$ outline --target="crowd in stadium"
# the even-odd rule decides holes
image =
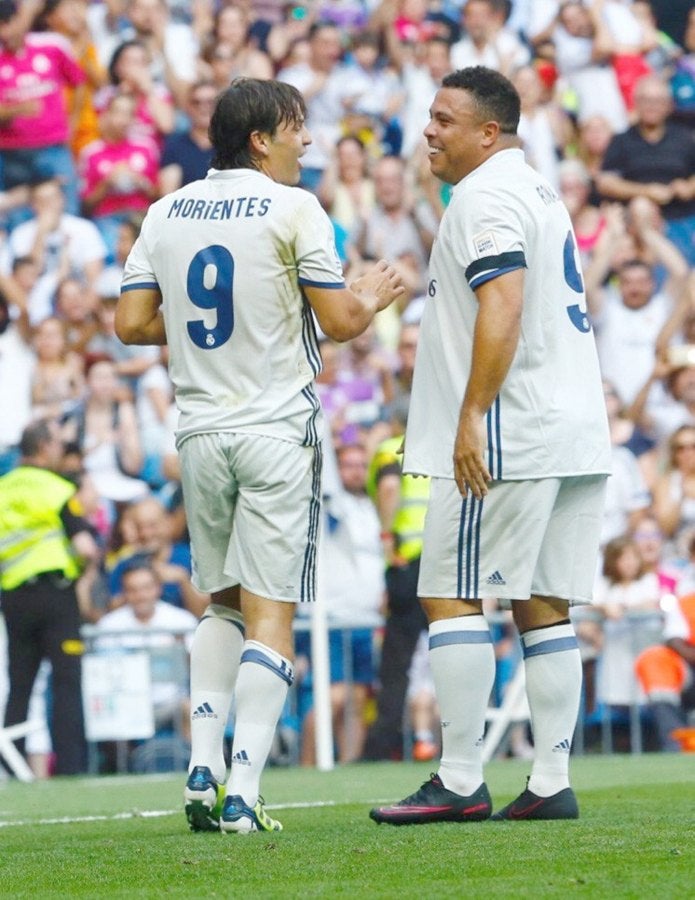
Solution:
[[[99,554],[89,561],[77,585],[83,621],[109,632],[137,593],[132,563],[144,564],[164,605],[157,627],[194,625],[207,601],[193,586],[175,440],[177,418],[165,348],[126,346],[115,336],[114,319],[123,267],[150,202],[206,174],[212,155],[207,129],[217,96],[235,77],[276,78],[296,86],[306,98],[312,143],[302,161],[301,186],[315,193],[331,219],[348,284],[377,258],[397,264],[407,289],[405,299],[379,314],[367,333],[343,345],[322,339],[323,370],[317,381],[328,437],[322,570],[331,631],[334,721],[339,759],[433,757],[437,752],[436,708],[420,635],[426,627],[413,600],[395,657],[401,706],[382,741],[367,731],[382,678],[396,677],[378,664],[385,633],[404,612],[384,603],[401,569],[413,560],[393,526],[394,505],[378,495],[381,479],[398,473],[393,443],[404,430],[421,310],[427,299],[427,263],[450,190],[430,175],[422,132],[440,79],[455,69],[482,64],[509,76],[521,96],[520,136],[528,162],[541,171],[569,208],[582,258],[588,311],[596,336],[614,452],[593,608],[576,611],[586,674],[586,709],[619,715],[634,704],[666,705],[668,728],[684,721],[693,667],[695,560],[695,13],[687,3],[622,0],[191,0],[0,0],[0,476],[18,466],[22,433],[36,419],[57,421],[65,448],[59,470],[78,484],[81,509],[98,538]],[[300,760],[314,762],[309,647],[300,629],[298,709],[305,730]],[[504,610],[491,609],[498,635],[499,701],[520,654]],[[528,735],[517,727],[509,752],[528,754]],[[657,747],[676,749],[673,739],[657,715]],[[405,695],[411,719],[404,738],[400,722]],[[169,606],[189,615],[168,617]]]

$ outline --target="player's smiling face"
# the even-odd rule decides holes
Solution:
[[[424,132],[429,148],[429,160],[432,173],[445,182],[454,185],[467,175],[485,159],[484,143],[484,130],[485,123],[481,121],[472,97],[467,91],[457,88],[441,88],[437,93],[430,109],[430,120]]]
[[[311,143],[311,138],[305,124],[303,120],[296,123],[290,122],[281,123],[267,145],[267,155],[264,161],[263,170],[275,181],[286,185],[293,186],[299,182],[300,174],[300,167],[299,158],[305,154],[307,146]]]

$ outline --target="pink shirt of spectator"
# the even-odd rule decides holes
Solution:
[[[31,116],[17,116],[0,125],[0,150],[37,149],[67,142],[69,135],[69,121],[64,90],[65,86],[77,86],[85,80],[85,75],[74,56],[68,42],[62,36],[51,33],[28,33],[17,51],[13,52],[4,47],[0,48],[0,105],[31,101],[37,101],[37,113]]]
[[[122,212],[133,212],[145,210],[151,202],[151,196],[137,185],[136,180],[128,173],[134,173],[150,182],[153,186],[157,183],[159,154],[155,145],[151,142],[137,141],[127,139],[113,143],[108,143],[102,140],[93,141],[80,153],[79,166],[81,178],[81,197],[88,196],[104,178],[108,177],[114,168],[121,167],[122,173],[101,201],[96,203],[90,214],[96,217]]]

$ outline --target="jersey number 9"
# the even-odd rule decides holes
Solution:
[[[212,328],[208,328],[202,319],[188,321],[187,326],[188,333],[194,344],[202,349],[215,349],[229,340],[234,328],[233,293],[234,261],[230,252],[223,245],[211,245],[197,252],[190,263],[187,276],[187,292],[191,301],[197,308],[216,311],[216,322]]]

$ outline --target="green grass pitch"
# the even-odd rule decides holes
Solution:
[[[0,783],[0,897],[41,899],[54,897],[389,898],[489,897],[684,898],[695,897],[695,754],[586,757],[573,760],[573,777],[580,803],[581,819],[568,822],[479,823],[400,827],[373,824],[366,814],[373,803],[402,798],[428,777],[429,765],[384,763],[346,766],[327,773],[301,769],[270,769],[262,783],[269,808],[285,824],[283,833],[245,836],[188,833],[181,807],[184,776],[133,776],[54,780],[26,785],[12,781]],[[485,772],[497,808],[523,789],[528,763],[495,760]]]

